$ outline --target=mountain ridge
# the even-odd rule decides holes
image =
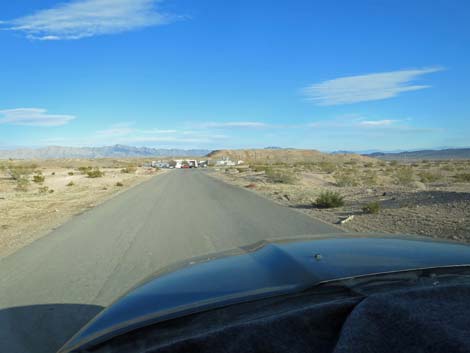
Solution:
[[[169,149],[146,147],[137,147],[117,144],[117,145],[97,147],[78,147],[56,146],[49,146],[38,148],[22,148],[6,150],[0,150],[0,159],[49,159],[72,158],[87,158],[140,157],[164,157],[187,156],[204,156],[212,151],[204,149]]]

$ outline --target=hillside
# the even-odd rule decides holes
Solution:
[[[458,149],[453,149],[431,150],[424,150],[404,152],[392,153],[388,153],[378,152],[369,154],[365,154],[365,156],[387,160],[440,160],[463,159],[470,159],[470,148],[462,148]]]
[[[182,156],[205,156],[210,151],[195,149],[190,150],[178,149],[162,149],[143,147],[137,147],[121,145],[113,145],[115,146],[93,147],[75,147],[51,146],[35,149],[30,148],[10,150],[0,150],[0,159],[51,159],[74,158],[114,158],[118,157],[122,158],[129,157],[159,157]]]
[[[214,160],[220,159],[227,157],[233,160],[242,160],[249,163],[260,162],[274,163],[285,162],[289,163],[302,162],[309,162],[332,161],[343,162],[351,160],[364,161],[372,160],[371,158],[355,154],[331,154],[325,153],[315,150],[289,149],[241,149],[239,150],[217,150],[210,153],[206,156]]]

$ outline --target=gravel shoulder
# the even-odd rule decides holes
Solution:
[[[312,170],[296,170],[290,167],[275,165],[273,169],[283,172],[290,171],[295,177],[295,182],[283,183],[269,181],[264,171],[255,171],[256,167],[236,168],[227,169],[219,168],[213,174],[227,182],[257,192],[272,200],[332,224],[336,224],[346,231],[425,235],[436,238],[470,242],[470,183],[454,181],[451,174],[439,174],[440,180],[424,183],[420,181],[417,176],[422,174],[423,165],[429,170],[429,161],[425,165],[417,164],[414,168],[415,178],[405,185],[395,182],[392,176],[381,176],[379,167],[372,173],[379,175],[372,186],[365,182],[361,183],[358,176],[357,185],[338,185],[337,173]],[[319,194],[326,190],[334,191],[344,197],[344,206],[335,208],[327,209],[317,207],[315,201]],[[369,203],[379,203],[380,211],[376,214],[368,214],[361,209]],[[448,161],[443,168],[468,168],[469,163],[461,162],[455,167]],[[363,178],[369,178],[370,172],[365,168],[356,175],[363,173]],[[340,224],[343,219],[353,215],[350,221]]]

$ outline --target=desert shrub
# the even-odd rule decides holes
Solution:
[[[368,162],[364,164],[365,169],[366,168],[370,168],[374,166],[375,165],[371,162]]]
[[[75,185],[76,184],[72,181],[70,181],[66,186],[70,187]]]
[[[425,171],[418,173],[418,177],[419,176],[421,182],[426,183],[430,183],[438,181],[440,178],[441,177],[437,174]]]
[[[372,186],[377,185],[379,181],[377,173],[374,171],[368,171],[370,172],[366,172],[362,177],[362,181],[363,185],[368,186]]]
[[[82,174],[87,175],[88,173],[89,172],[93,170],[94,169],[90,166],[82,166],[77,169],[82,173]]]
[[[318,165],[321,170],[326,173],[330,174],[334,172],[337,168],[337,167],[334,163],[325,161],[323,161],[318,164]]]
[[[249,184],[244,187],[247,188],[252,189],[256,188],[256,184],[252,183]]]
[[[397,166],[398,165],[398,161],[394,160],[393,160],[388,163],[392,166]]]
[[[267,172],[265,171],[272,169],[268,166],[262,165],[254,165],[250,168],[255,172]]]
[[[104,172],[103,172],[98,168],[95,169],[89,170],[88,169],[87,173],[86,173],[89,178],[97,178],[102,177],[104,176]]]
[[[454,175],[453,178],[458,182],[470,182],[470,173],[461,173]]]
[[[16,190],[24,192],[28,190],[29,182],[30,181],[26,178],[22,177],[18,179],[16,179],[17,186],[16,184]]]
[[[54,189],[49,189],[49,193],[52,193],[50,194],[54,193]]]
[[[116,185],[117,187],[121,187],[124,186],[122,182],[117,182]]]
[[[404,185],[409,185],[413,182],[414,178],[414,173],[411,167],[403,167],[396,170],[395,175],[396,180],[397,184]]]
[[[33,182],[38,183],[43,183],[45,181],[45,177],[41,175],[34,175],[33,178]]]
[[[121,168],[121,173],[130,174],[132,174],[136,172],[137,168],[134,166],[128,166],[126,167],[122,169]]]
[[[357,178],[355,174],[356,173],[354,173],[343,171],[336,173],[334,177],[335,179],[336,185],[340,187],[357,186],[358,184]]]
[[[73,176],[74,174],[74,172],[68,172],[69,177],[70,176]]]
[[[440,168],[442,171],[446,171],[451,172],[455,170],[455,167],[452,165],[448,165],[450,164],[446,165],[445,165]]]
[[[381,208],[380,204],[377,202],[370,202],[362,207],[362,211],[365,213],[370,214],[378,214]]]
[[[12,180],[26,179],[34,172],[37,167],[37,165],[33,164],[20,164],[16,165],[14,164],[10,164],[5,167]]]
[[[272,169],[268,169],[265,173],[266,177],[269,182],[276,183],[292,184],[295,183],[296,179],[293,174],[285,171],[277,171]]]
[[[52,172],[51,175],[53,176],[57,173],[54,172]]]
[[[331,208],[340,207],[344,205],[344,199],[339,193],[332,191],[326,190],[328,191],[324,191],[319,195],[315,201],[315,205],[318,207],[323,208]]]
[[[239,173],[243,173],[247,171],[247,169],[245,168],[236,168]]]
[[[39,193],[45,193],[49,192],[49,187],[47,186],[43,186],[38,188]]]

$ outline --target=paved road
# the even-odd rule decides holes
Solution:
[[[207,253],[229,249],[273,237],[286,237],[299,235],[338,232],[338,229],[304,215],[294,210],[275,204],[248,191],[228,185],[197,170],[176,170],[153,178],[95,208],[77,216],[45,237],[0,261],[0,352],[17,353],[52,353],[91,318],[137,282],[163,267],[171,263]]]

